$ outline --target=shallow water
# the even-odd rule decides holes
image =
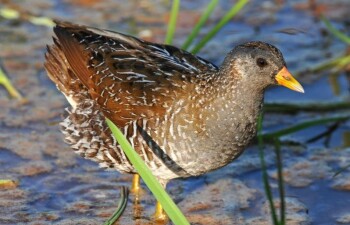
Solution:
[[[13,179],[20,183],[15,189],[0,189],[0,224],[102,224],[115,210],[119,196],[119,186],[130,186],[131,176],[102,170],[94,163],[76,156],[63,142],[57,123],[62,119],[67,102],[48,79],[43,68],[45,45],[51,43],[52,29],[30,24],[21,20],[11,21],[0,19],[0,57],[14,85],[28,99],[28,103],[21,103],[16,100],[9,100],[4,89],[0,88],[0,179]],[[339,28],[348,30],[347,14],[350,10],[350,1],[319,1],[314,11],[303,1],[263,1],[253,1],[210,42],[200,55],[218,64],[222,61],[225,53],[238,43],[250,40],[266,41],[279,47],[284,55],[290,70],[294,73],[310,68],[344,53],[346,45],[325,32],[324,27],[314,14],[321,11]],[[283,148],[288,216],[288,224],[335,224],[342,219],[344,224],[350,224],[350,214],[350,171],[346,170],[333,179],[334,174],[341,168],[350,164],[350,123],[342,123],[329,135],[311,143],[306,142],[326,130],[330,126],[317,126],[283,137]],[[193,224],[271,224],[261,179],[257,147],[253,144],[238,160],[219,170],[200,177],[173,181],[169,184],[168,191]],[[36,0],[32,1],[3,1],[0,6],[15,6],[32,13],[132,34],[160,43],[164,39],[169,8],[168,1],[155,0],[131,1],[53,1]],[[343,72],[336,76],[327,72],[320,74],[301,73],[298,78],[306,90],[304,96],[281,87],[269,89],[265,96],[265,102],[324,102],[349,101],[349,75]],[[135,196],[130,196],[128,207],[118,224],[149,224],[155,201],[146,188],[139,205],[132,204]],[[265,114],[264,130],[273,131],[305,120],[347,112],[343,110],[330,112],[301,112],[294,114],[270,113]],[[203,8],[208,1],[182,1],[175,45],[180,46],[200,15],[198,7]],[[203,29],[202,35],[222,17],[233,1],[222,1],[209,22],[208,28]],[[266,156],[273,188],[276,192],[274,153],[272,146],[266,146]]]

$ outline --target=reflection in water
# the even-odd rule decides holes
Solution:
[[[142,203],[142,199],[146,197],[147,193],[144,189],[140,188],[135,192],[131,192],[132,194],[133,199],[132,208],[132,213],[133,221],[135,225],[164,225],[168,223],[168,221],[167,220],[163,221],[154,221],[152,215],[149,215],[144,208],[141,203]]]
[[[135,222],[135,224],[140,225],[142,224],[139,222],[142,217],[142,216],[144,212],[144,210],[140,203],[140,193],[136,193],[134,194],[133,207],[133,218]]]

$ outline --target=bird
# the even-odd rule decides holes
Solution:
[[[262,109],[265,89],[274,85],[281,85],[298,92],[304,92],[303,86],[289,73],[281,51],[273,45],[259,41],[250,41],[238,45],[228,52],[221,66],[217,66],[206,60],[174,46],[149,42],[132,36],[108,30],[55,20],[53,44],[47,46],[44,65],[49,77],[56,85],[59,91],[63,93],[71,106],[66,109],[69,115],[59,124],[66,143],[80,156],[95,161],[103,168],[134,174],[133,186],[137,187],[139,180],[137,172],[113,136],[105,121],[107,117],[118,127],[164,188],[169,181],[176,178],[198,176],[223,167],[239,157],[257,133],[257,119]],[[157,203],[155,218],[163,218],[164,214],[161,205]]]

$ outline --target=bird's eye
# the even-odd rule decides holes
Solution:
[[[264,67],[268,65],[267,61],[263,58],[258,58],[256,62],[259,67]]]

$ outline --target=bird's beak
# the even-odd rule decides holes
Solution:
[[[304,93],[304,90],[300,83],[293,77],[287,69],[288,68],[284,67],[276,74],[275,78],[278,84],[286,87],[292,90],[299,92]]]

